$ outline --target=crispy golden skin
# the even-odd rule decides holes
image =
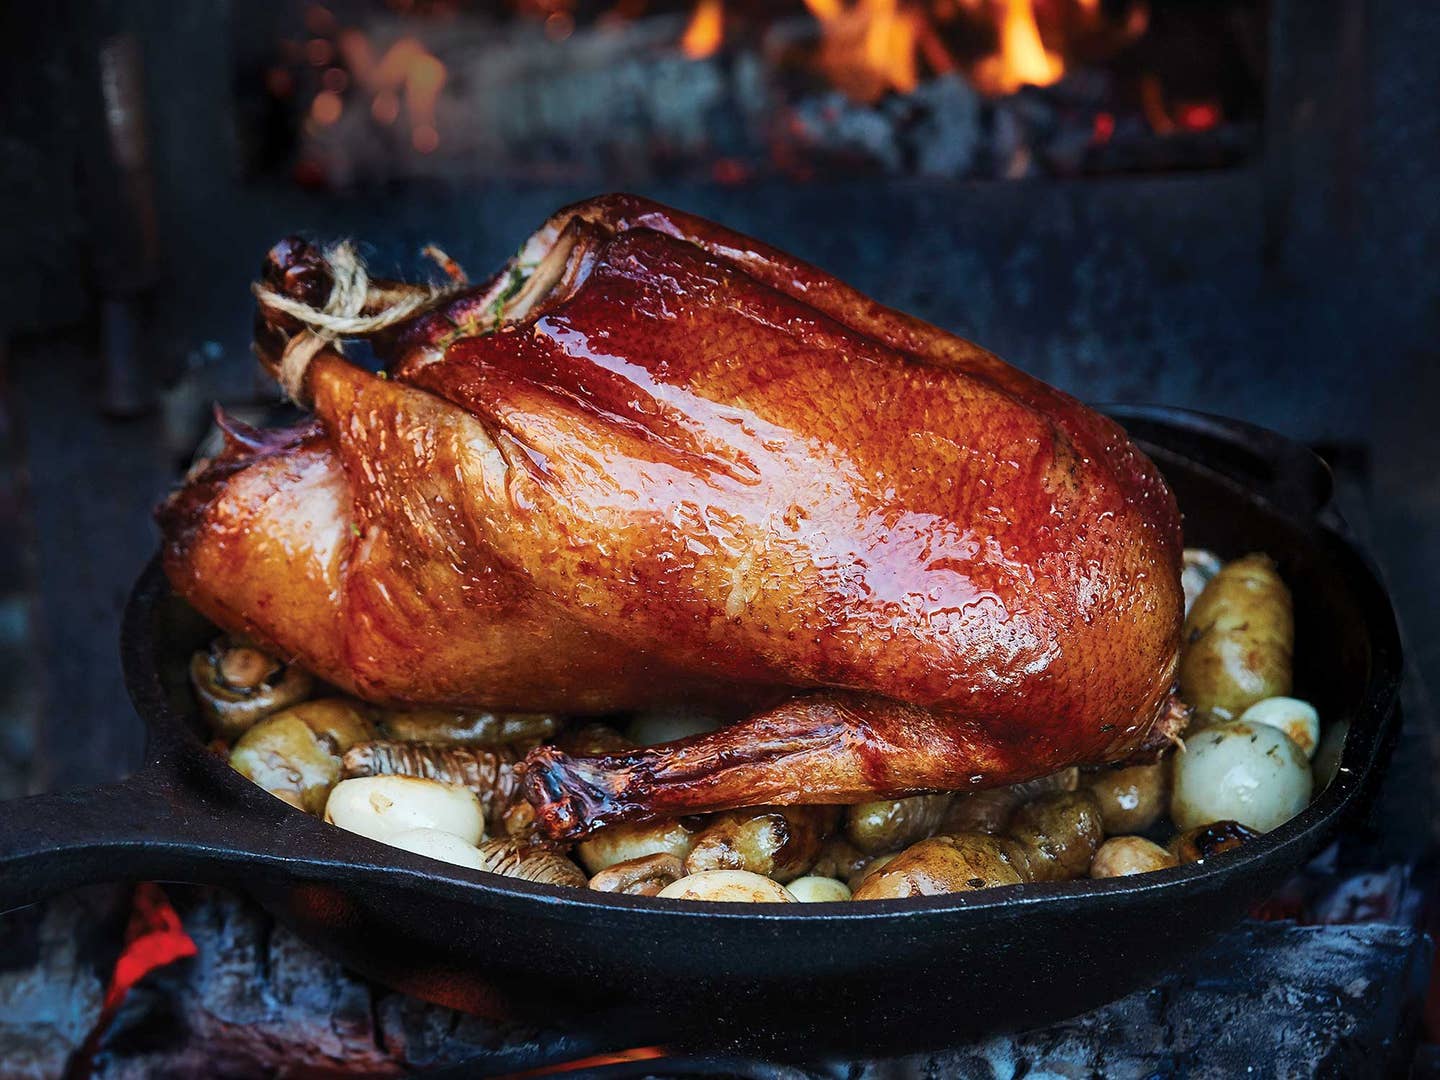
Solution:
[[[1175,676],[1181,613],[1179,513],[1158,472],[1113,423],[967,342],[884,307],[790,256],[701,220],[628,196],[609,196],[560,211],[517,257],[531,279],[513,300],[510,272],[375,340],[391,369],[380,379],[325,351],[308,368],[315,423],[288,433],[234,432],[229,450],[187,484],[162,513],[167,571],[177,588],[223,628],[248,633],[335,684],[377,703],[591,713],[691,700],[750,704],[752,719],[674,744],[579,758],[542,746],[528,757],[527,793],[551,836],[579,836],[612,821],[761,804],[848,802],[1008,783],[1126,755],[1162,713]],[[266,281],[298,297],[324,300],[323,274],[302,245],[272,253]],[[258,341],[262,359],[284,344],[284,320],[264,319]]]

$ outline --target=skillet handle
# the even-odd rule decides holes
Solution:
[[[38,795],[0,803],[0,913],[35,903],[61,892],[89,884],[123,880],[194,879],[196,866],[225,863],[225,852],[211,845],[208,858],[196,859],[196,835],[206,833],[202,819],[214,816],[203,805],[176,798],[167,777],[153,766],[118,782],[75,791]]]

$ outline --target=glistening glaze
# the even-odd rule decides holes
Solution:
[[[555,286],[521,317],[487,325],[481,318],[509,273],[376,341],[392,368],[383,380],[323,352],[307,376],[318,425],[289,439],[239,439],[166,507],[166,569],[179,591],[221,625],[253,634],[335,683],[374,701],[594,712],[702,699],[756,710],[738,725],[670,745],[583,759],[544,746],[530,756],[527,792],[554,835],[578,835],[612,819],[763,803],[823,802],[1009,782],[1127,753],[1162,711],[1173,682],[1181,617],[1179,516],[1168,488],[1116,425],[969,343],[878,305],[815,269],[716,225],[619,195],[561,210],[520,252],[527,267],[562,249]],[[317,293],[304,248],[273,252],[268,276],[277,287]]]

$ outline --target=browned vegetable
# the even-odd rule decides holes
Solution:
[[[1102,838],[1099,810],[1089,792],[1061,792],[1046,794],[1019,808],[1005,836],[993,836],[981,833],[943,834],[917,843],[862,880],[853,895],[857,901],[967,891],[1026,881],[1062,880],[1085,875]]]
[[[558,718],[549,714],[495,713],[458,710],[387,710],[379,713],[375,721],[385,736],[392,740],[441,744],[494,747],[520,743],[537,743],[554,735],[559,729]]]
[[[264,789],[307,812],[320,814],[332,787],[340,778],[342,755],[352,744],[373,737],[373,729],[349,700],[332,698],[301,703],[262,719],[240,737],[230,754],[230,766]]]
[[[932,834],[940,825],[955,795],[949,793],[939,793],[889,800],[871,801],[850,806],[845,809],[844,831],[849,840],[862,852],[873,854],[900,849]]]
[[[480,868],[486,871],[540,883],[584,888],[587,884],[585,875],[572,861],[548,848],[533,846],[512,838],[489,840],[476,845],[482,861]]]
[[[1234,821],[1221,821],[1193,828],[1175,836],[1168,845],[1169,851],[1182,863],[1194,862],[1232,850],[1247,841],[1259,837],[1260,833]]]
[[[207,649],[193,654],[189,667],[190,678],[202,712],[211,728],[228,741],[237,738],[262,718],[304,700],[313,690],[313,678],[297,665],[283,663],[248,644],[228,637],[219,637]]]
[[[593,875],[619,863],[658,853],[668,853],[683,861],[693,847],[702,819],[687,818],[683,819],[659,819],[643,822],[621,824],[602,829],[577,845],[575,852],[581,864]]]
[[[1086,776],[1086,787],[1095,798],[1101,811],[1105,834],[1115,836],[1141,832],[1155,823],[1165,811],[1168,798],[1169,778],[1168,762],[1096,770]]]
[[[661,852],[630,860],[614,865],[594,875],[589,882],[589,888],[593,890],[633,895],[653,896],[685,875],[681,860],[669,852]]]
[[[847,885],[853,892],[859,888],[861,884],[881,871],[899,856],[900,852],[892,852],[870,858],[864,859],[852,872],[847,880]]]
[[[947,833],[978,832],[997,834],[1003,831],[1019,805],[1038,796],[1052,792],[1077,790],[1079,780],[1079,768],[1071,767],[1056,773],[1018,784],[957,795],[950,807],[938,831]]]
[[[810,871],[812,875],[831,877],[841,881],[848,881],[853,874],[869,861],[869,857],[855,847],[842,835],[835,834],[826,839],[821,847],[820,853]]]
[[[839,815],[838,807],[802,805],[782,807],[761,807],[727,812],[717,815],[698,836],[684,864],[687,875],[712,870],[743,870],[764,875],[782,883],[794,879],[809,870],[819,855],[824,838],[835,828]]]
[[[493,749],[439,744],[386,741],[373,741],[354,745],[343,756],[341,778],[383,775],[400,775],[436,780],[468,788],[479,797],[485,815],[487,830],[491,835],[516,835],[516,828],[532,816],[515,812],[525,805],[519,779],[515,772],[516,753],[504,747]]]
[[[1139,874],[1172,867],[1178,864],[1176,856],[1162,847],[1145,838],[1137,836],[1117,836],[1106,840],[1096,852],[1090,867],[1090,876],[1095,879]]]
[[[568,754],[579,756],[593,756],[621,752],[635,748],[635,744],[617,730],[607,725],[596,722],[586,724],[578,728],[562,732],[554,741],[555,745]]]
[[[1292,687],[1293,612],[1291,595],[1270,557],[1252,553],[1225,565],[1206,586],[1192,607],[1184,625],[1179,675],[1181,697],[1198,711],[1198,720],[1205,723],[1237,717],[1249,706],[1265,698],[1289,695]]]

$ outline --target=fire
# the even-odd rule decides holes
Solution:
[[[806,5],[821,27],[821,41],[818,64],[833,84],[857,100],[873,101],[888,91],[907,93],[919,86],[917,48],[928,25],[923,14],[894,0],[854,0],[847,8],[843,0],[805,0]],[[926,35],[932,48],[939,40]]]
[[[724,31],[724,15],[723,0],[699,0],[681,40],[681,48],[685,55],[692,59],[700,59],[713,55],[722,44]]]
[[[1014,93],[1023,85],[1046,86],[1057,82],[1064,73],[1064,61],[1044,48],[1031,0],[999,0],[1003,7],[998,27],[999,51],[976,65],[971,77],[982,92],[994,95]]]
[[[371,114],[377,121],[388,124],[398,118],[400,101],[402,95],[410,124],[412,145],[419,153],[430,153],[439,146],[439,137],[436,121],[436,105],[448,76],[446,66],[413,36],[397,40],[378,60],[368,38],[359,30],[350,29],[342,32],[339,39],[339,50],[355,82],[372,96]]]

